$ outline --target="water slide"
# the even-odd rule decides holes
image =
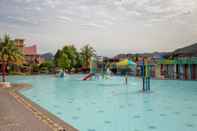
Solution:
[[[93,75],[94,77],[94,73],[89,73],[89,74],[85,76],[82,80],[89,80]]]

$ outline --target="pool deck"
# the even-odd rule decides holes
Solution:
[[[19,95],[18,90],[22,88],[26,88],[30,87],[30,85],[24,84],[13,84],[11,88],[1,88],[0,86],[0,131],[76,131],[78,130],[74,128],[46,110],[42,108],[38,105],[32,102],[20,94]]]

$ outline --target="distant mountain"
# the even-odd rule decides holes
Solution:
[[[178,49],[173,52],[173,54],[189,54],[193,56],[197,56],[197,43],[193,44],[192,45],[181,48]]]
[[[53,54],[49,52],[50,53],[45,53],[41,55],[41,59],[42,58],[46,60],[53,60],[54,58]]]

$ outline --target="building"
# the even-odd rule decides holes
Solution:
[[[187,56],[185,53],[184,57],[180,56],[179,55],[172,59],[165,59],[158,61],[157,66],[157,73],[156,77],[158,77],[158,78],[162,76],[164,78],[169,79],[173,79],[190,80],[197,80],[197,57],[193,57]]]
[[[37,51],[37,46],[35,45],[30,46],[26,47],[24,43],[24,39],[15,39],[15,43],[17,48],[24,54],[25,59],[24,64],[40,64],[41,62],[41,58]]]

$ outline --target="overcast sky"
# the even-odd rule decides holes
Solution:
[[[7,32],[13,37],[25,38],[27,45],[36,44],[38,45],[40,54],[41,53],[50,51],[54,53],[56,50],[66,44],[74,44],[77,48],[81,48],[83,45],[88,44],[92,45],[97,51],[98,55],[105,55],[112,56],[118,53],[128,53],[162,51],[170,51],[177,48],[197,42],[197,0],[0,0],[0,36]]]

